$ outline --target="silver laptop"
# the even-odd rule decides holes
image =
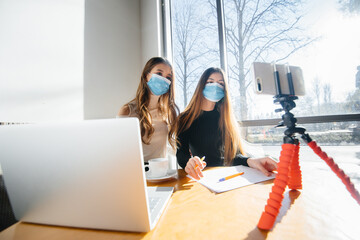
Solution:
[[[138,118],[121,118],[121,119],[89,120],[74,122],[32,124],[0,126],[0,162],[3,172],[5,184],[16,219],[26,222],[85,228],[125,231],[146,232],[151,230],[155,225],[173,193],[173,187],[147,187],[144,170],[143,157]]]

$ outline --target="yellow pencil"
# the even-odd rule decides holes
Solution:
[[[235,174],[219,179],[219,183],[220,182],[231,179],[232,178],[239,176],[244,174],[244,172],[240,172]]]

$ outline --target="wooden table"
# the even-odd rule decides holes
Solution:
[[[0,240],[16,239],[57,240],[84,239],[88,240],[111,239],[234,239],[274,239],[279,240],[284,239],[289,240],[302,239],[327,239],[360,239],[360,207],[347,191],[339,179],[330,171],[322,171],[324,163],[323,162],[301,164],[303,175],[303,191],[290,191],[286,189],[281,210],[272,231],[260,231],[256,226],[263,210],[272,186],[273,180],[245,187],[219,194],[214,194],[201,185],[186,178],[183,170],[179,170],[179,175],[178,179],[157,184],[148,184],[152,186],[175,186],[175,191],[170,202],[155,228],[149,233],[137,233],[106,231],[59,227],[22,223],[17,223],[0,233]]]

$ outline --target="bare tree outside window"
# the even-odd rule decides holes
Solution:
[[[332,92],[331,85],[329,83],[325,83],[327,84],[324,84],[323,89],[323,95],[324,103],[327,104],[331,104],[331,98]]]
[[[319,78],[317,77],[316,77],[313,82],[312,84],[313,88],[312,87],[313,91],[313,95],[315,96],[317,109],[317,114],[320,114],[320,101],[321,97],[320,99],[321,89],[321,82]]]
[[[209,66],[218,64],[219,60],[218,49],[218,39],[217,28],[208,28],[208,24],[216,24],[216,17],[209,18],[208,11],[211,11],[211,7],[207,3],[207,1],[191,0],[172,0],[173,14],[174,55],[175,68],[178,92],[182,98],[179,102],[178,106],[185,108],[192,96],[201,73]]]
[[[280,0],[225,0],[225,20],[226,28],[227,46],[229,62],[229,77],[236,86],[238,90],[238,94],[236,94],[236,109],[241,120],[248,120],[248,98],[252,91],[247,91],[251,83],[249,76],[250,64],[255,61],[282,61],[286,59],[291,55],[311,43],[314,39],[307,36],[304,30],[300,28],[300,24],[303,17],[302,13],[302,1]]]

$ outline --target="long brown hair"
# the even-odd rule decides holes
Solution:
[[[238,152],[243,153],[242,148],[240,140],[239,126],[234,115],[231,103],[229,90],[228,86],[228,82],[225,74],[222,69],[218,68],[211,67],[204,71],[199,81],[195,91],[192,98],[190,102],[183,112],[179,116],[179,118],[176,133],[176,137],[182,132],[188,129],[192,124],[200,115],[202,112],[201,107],[204,100],[203,90],[210,75],[214,73],[219,73],[223,76],[224,82],[224,91],[225,95],[223,99],[217,102],[215,106],[220,113],[219,126],[222,136],[224,148],[224,165],[231,165],[234,158]]]
[[[158,102],[158,110],[163,118],[163,119],[170,127],[168,134],[168,140],[172,147],[175,148],[175,138],[174,133],[176,125],[176,119],[179,111],[177,106],[175,103],[175,79],[172,66],[170,62],[166,59],[161,57],[153,57],[146,63],[142,72],[139,85],[136,93],[136,97],[124,106],[126,110],[130,110],[128,105],[135,102],[136,108],[136,112],[139,116],[140,126],[142,139],[142,143],[149,144],[155,129],[152,125],[152,119],[148,107],[150,100],[150,94],[152,94],[147,84],[147,76],[155,66],[162,63],[168,65],[171,69],[172,74],[172,78],[170,86],[168,92],[160,96]]]

